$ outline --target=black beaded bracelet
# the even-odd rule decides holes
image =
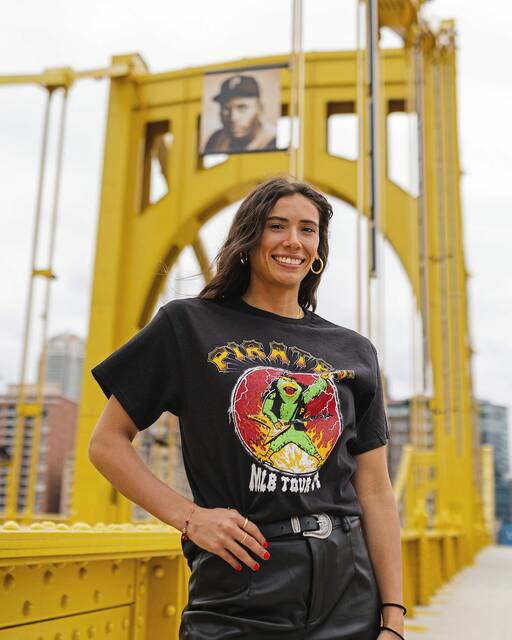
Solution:
[[[396,631],[389,627],[385,626],[381,626],[380,629],[380,631],[385,630],[389,631],[395,635],[402,640],[405,640],[405,638],[400,634]]]
[[[384,607],[389,606],[393,606],[402,609],[404,616],[407,614],[407,609],[402,604],[394,603],[385,603],[381,604],[381,609]]]

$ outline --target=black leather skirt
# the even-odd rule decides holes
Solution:
[[[179,635],[179,640],[225,640],[239,638],[250,640],[376,640],[379,634],[380,620],[380,600],[378,588],[360,524],[350,527],[335,526],[327,538],[308,537],[298,533],[268,539],[270,560],[254,557],[260,565],[259,571],[254,571],[242,563],[242,572],[237,572],[224,560],[215,554],[202,549],[189,540],[182,542],[183,550],[192,572],[189,582],[189,600],[182,613]]]

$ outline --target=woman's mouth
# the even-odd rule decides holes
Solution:
[[[272,255],[273,260],[283,268],[292,269],[292,270],[300,267],[305,260],[305,258],[299,258],[295,259],[289,258],[285,258],[281,256],[276,255]]]

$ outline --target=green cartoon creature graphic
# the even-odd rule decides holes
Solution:
[[[261,414],[247,416],[268,427],[269,433],[264,443],[268,447],[261,461],[269,462],[272,456],[291,442],[321,463],[325,462],[306,431],[308,419],[329,417],[328,415],[314,416],[308,415],[307,410],[308,403],[323,392],[327,387],[327,380],[331,374],[324,372],[311,385],[303,385],[289,375],[281,375],[275,378],[262,397],[262,405]]]

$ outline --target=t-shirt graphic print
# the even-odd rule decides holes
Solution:
[[[268,359],[257,340],[249,340],[240,348],[231,343],[231,348],[238,359],[243,360],[245,355],[260,362],[267,360],[268,365],[256,365],[245,370],[235,382],[231,395],[229,410],[229,419],[242,445],[254,460],[265,467],[264,472],[253,465],[248,490],[253,491],[273,491],[279,488],[284,491],[290,488],[303,492],[308,492],[319,485],[318,470],[332,451],[341,434],[344,422],[338,394],[333,379],[352,379],[356,376],[353,370],[329,371],[321,361],[313,359],[313,363],[308,365],[312,358],[297,347],[287,348],[285,344],[272,342]],[[231,353],[224,347],[220,347],[209,354],[209,361],[216,365],[219,372],[225,372],[230,368],[226,359]],[[294,371],[274,365],[276,361],[289,362],[288,352],[294,356]],[[280,485],[275,472],[284,472]]]
[[[283,370],[258,367],[249,371],[235,388],[231,411],[237,434],[244,445],[254,457],[268,469],[289,473],[282,484],[282,491],[287,489],[287,480],[301,492],[308,492],[319,483],[317,470],[328,456],[341,433],[343,419],[336,391],[324,374],[315,376],[311,374],[290,374]],[[265,478],[256,472],[251,475],[249,491],[265,488]],[[268,491],[277,486],[275,473],[271,473],[266,483]]]
[[[303,374],[290,375],[283,370],[256,368],[249,371],[236,387],[232,407],[232,415],[242,418],[236,425],[237,433],[243,442],[260,461],[268,463],[273,467],[291,473],[302,473],[314,470],[323,463],[338,438],[341,431],[342,417],[335,391],[328,382],[325,376],[307,376]],[[250,400],[255,397],[259,387],[265,389],[260,394],[258,413],[249,413],[251,406]],[[328,413],[327,403],[330,403],[332,413]],[[316,400],[316,414],[310,405],[314,405]]]
[[[166,410],[178,415],[184,467],[195,502],[204,507],[233,507],[259,524],[302,514],[325,512],[340,515],[362,514],[350,479],[357,466],[355,456],[385,444],[389,438],[380,372],[374,347],[366,337],[332,323],[308,310],[302,319],[289,318],[250,305],[241,299],[215,300],[182,297],[163,305],[151,321],[126,343],[91,370],[107,397],[113,392],[140,430],[149,426]]]

